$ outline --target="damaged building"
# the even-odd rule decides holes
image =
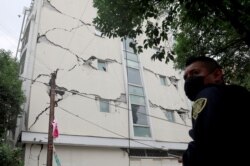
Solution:
[[[137,166],[179,166],[178,157],[187,148],[187,144],[190,140],[188,133],[191,125],[190,114],[190,104],[184,93],[182,75],[181,71],[175,70],[171,61],[167,64],[159,61],[152,61],[150,57],[158,49],[148,49],[138,55],[134,54],[133,48],[129,47],[130,39],[122,40],[118,38],[111,39],[101,35],[100,31],[93,25],[92,20],[96,15],[96,11],[91,0],[33,0],[30,9],[26,9],[20,47],[20,73],[27,102],[23,106],[24,112],[19,118],[14,140],[23,145],[25,166],[46,165],[47,155],[48,127],[50,104],[50,83],[51,73],[57,71],[56,84],[55,113],[55,119],[58,125],[59,137],[54,139],[55,158],[53,164],[58,166],[59,162],[64,166],[79,166],[83,165],[96,166],[102,165]],[[173,41],[169,40],[166,44],[171,45]]]

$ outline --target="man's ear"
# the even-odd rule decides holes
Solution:
[[[223,76],[224,74],[222,69],[217,68],[217,70],[216,68],[213,74],[214,78],[216,81],[216,82],[220,82],[223,81]]]

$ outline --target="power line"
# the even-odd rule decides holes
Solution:
[[[141,112],[137,112],[139,113],[143,115],[144,115],[157,119],[165,121],[172,123],[178,124],[183,126],[190,127],[192,127],[181,123],[173,122],[159,117],[149,114]],[[95,98],[92,98],[78,92],[73,91],[75,92],[73,92],[68,90],[64,90],[56,88],[56,90],[61,91],[72,93],[77,95],[80,96],[93,100],[97,101],[96,100]],[[132,111],[132,110],[125,107],[114,105],[116,104],[108,103],[111,105],[125,110]]]
[[[92,98],[81,93],[74,90],[75,91],[72,91],[64,89],[59,89],[61,88],[56,87],[56,91],[67,92],[71,93],[72,94],[76,95],[96,101],[96,99],[94,98]],[[173,122],[166,119],[162,118],[149,114],[141,112],[137,112],[140,114],[150,117],[160,120],[176,124],[181,125],[187,127],[192,127],[181,123]],[[24,79],[31,80],[33,82],[37,82],[45,85],[48,86],[48,83],[46,83],[39,81],[31,79],[26,78],[21,76],[18,76]],[[132,111],[132,110],[125,107],[120,106],[110,103],[109,104],[115,107],[117,107],[128,111]]]
[[[129,138],[113,131],[103,127],[97,124],[82,117],[73,113],[66,109],[59,106],[57,107],[59,108],[65,112],[82,120],[93,125],[106,131],[121,137],[122,138],[128,139],[134,142],[147,146],[154,149],[164,151],[168,151],[168,149],[164,149],[157,147],[144,143],[141,142],[134,139]],[[170,156],[174,157],[179,158],[179,156],[170,154],[168,153]],[[181,143],[180,141],[179,143]]]
[[[164,121],[176,124],[182,125],[188,127],[192,127],[190,126],[179,123],[170,121],[156,116],[141,112],[137,112],[140,114],[150,117]],[[68,90],[64,90],[56,88],[56,91],[67,92],[86,98],[93,100],[97,101],[96,100],[96,99],[90,97],[80,93],[78,93],[75,91],[73,92]],[[25,79],[29,80],[33,82],[37,82],[43,84],[47,86],[49,86],[48,83],[46,83],[39,81],[31,79],[26,78],[21,76],[18,77],[20,77],[24,79]],[[117,107],[125,110],[132,111],[131,109],[124,107],[119,106],[114,104],[108,103],[111,105],[115,107]]]
[[[34,82],[40,83],[45,85],[48,86],[49,86],[48,83],[43,82],[32,79],[24,77],[20,75],[17,77],[23,78],[21,79],[28,80]]]
[[[57,105],[57,107],[65,112],[82,120],[89,123],[106,131],[121,137],[122,138],[128,139],[127,137],[113,131],[103,127],[97,124],[82,117],[78,115],[73,113],[68,110]],[[164,149],[157,147],[141,142],[134,139],[129,138],[129,141],[131,141],[147,146],[157,150],[166,151],[167,151],[168,155],[175,158],[179,158],[180,156],[172,154],[168,152],[168,149]],[[39,81],[31,79],[26,78],[21,76],[18,77],[20,77],[24,79],[25,79],[35,82],[43,84],[47,86],[49,86],[48,83],[46,83]],[[91,99],[92,99],[92,98],[85,96],[83,96]],[[121,107],[122,108],[128,110],[127,108]],[[183,142],[179,142],[177,143],[181,143]],[[70,92],[69,90],[68,92]],[[147,116],[149,116],[148,114]],[[165,121],[167,121],[166,119]]]
[[[81,20],[81,16],[82,18],[85,13],[88,5],[88,4],[90,0],[88,0],[85,6],[81,15],[79,19],[80,22],[82,22]],[[67,45],[69,46],[71,43],[75,35],[76,31],[74,31],[69,40]],[[60,68],[63,62],[64,62],[65,56],[66,53],[64,53],[62,58],[61,61],[59,68]],[[89,33],[93,33],[88,29],[88,25],[86,25],[87,29],[91,32]],[[77,25],[77,26],[78,27],[80,24]]]

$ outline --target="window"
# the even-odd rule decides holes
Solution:
[[[107,70],[106,66],[106,62],[104,61],[98,60],[98,70],[106,71]]]
[[[130,67],[134,68],[139,69],[139,64],[140,63],[136,62],[130,60],[125,61],[127,62],[127,66]]]
[[[133,43],[135,41],[133,39],[129,38],[125,39],[124,38],[123,45],[124,50],[134,53],[134,50],[131,46],[130,48],[130,43]]]
[[[29,37],[30,25],[30,21],[29,23],[22,38],[22,46],[21,50],[23,50],[23,49],[26,45],[28,42]]]
[[[146,104],[142,82],[141,77],[138,57],[134,52],[133,48],[130,47],[132,41],[133,44],[133,39],[128,39],[123,40],[124,56],[124,57],[126,61],[125,65],[126,65],[127,72],[128,86],[130,105],[131,106],[133,122],[134,136],[141,137],[151,137],[150,127],[149,125],[146,108]]]
[[[100,31],[101,30],[96,27],[95,28],[95,35],[100,37],[104,37],[102,36],[102,32]]]
[[[131,68],[127,68],[128,74],[128,82],[131,83],[139,85],[143,84],[141,82],[141,80],[140,73],[138,69]]]
[[[150,131],[149,127],[146,127],[134,126],[134,135],[140,137],[151,137]]]
[[[100,100],[100,111],[103,112],[110,112],[109,107],[109,100],[101,99]]]
[[[132,53],[126,51],[125,53],[125,57],[126,61],[128,67],[136,68],[139,69],[139,63],[138,56],[136,54]]]
[[[133,121],[134,124],[144,125],[148,125],[146,110],[145,106],[143,106],[132,104],[131,107],[132,107]]]
[[[165,76],[160,76],[162,75],[159,76],[161,84],[162,85],[166,86],[167,85],[166,78]]]
[[[174,116],[174,111],[168,110],[164,112],[166,117],[168,121],[173,122],[175,121]]]
[[[126,52],[125,57],[125,59],[130,60],[137,62],[138,62],[138,56],[137,55],[132,53]]]
[[[140,96],[130,95],[131,104],[145,105],[145,98]]]
[[[25,62],[26,56],[26,50],[22,55],[20,60],[19,71],[21,75],[24,71]]]
[[[149,156],[152,157],[168,157],[168,151],[159,150],[145,149],[130,149],[130,156],[134,156],[145,157]]]
[[[129,85],[128,89],[129,87],[129,94],[132,94],[140,96],[144,96],[143,89],[144,88],[140,87]]]

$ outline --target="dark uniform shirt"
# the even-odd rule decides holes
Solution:
[[[189,133],[193,141],[189,143],[188,148],[183,155],[183,166],[203,166],[236,165],[238,166],[245,165],[247,154],[241,149],[249,149],[249,123],[250,119],[247,115],[250,110],[250,93],[245,88],[234,85],[209,85],[199,92],[193,105],[192,110],[192,124],[193,126]]]

